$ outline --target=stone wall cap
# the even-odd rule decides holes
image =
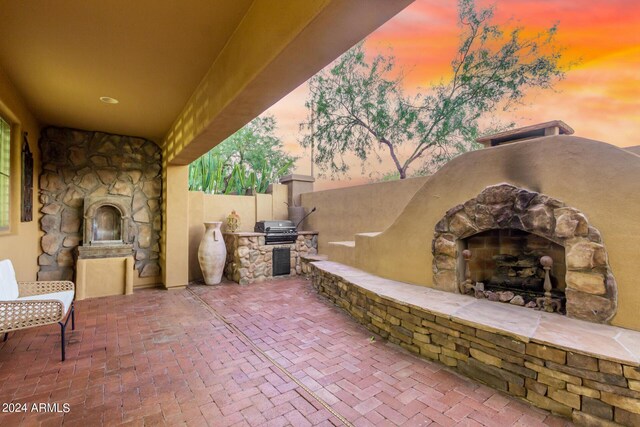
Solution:
[[[308,182],[315,182],[315,178],[311,176],[307,175],[295,174],[289,174],[291,175],[287,175],[280,178],[280,183],[283,184],[289,182],[295,181]]]
[[[266,234],[265,233],[253,232],[245,232],[239,231],[241,232],[223,232],[223,235],[232,235],[242,237],[253,237],[266,236]]]
[[[386,279],[346,265],[330,261],[315,261],[310,265],[327,274],[339,277],[342,281],[374,293],[393,302],[422,310],[447,319],[482,330],[514,338],[525,343],[531,342],[551,346],[633,366],[640,366],[640,332],[611,325],[592,323],[555,314],[532,310],[507,304],[499,304],[433,288]]]
[[[330,258],[326,255],[320,254],[301,254],[300,257],[305,260],[310,261],[326,261]]]
[[[316,235],[320,233],[317,231],[298,231],[298,235]]]

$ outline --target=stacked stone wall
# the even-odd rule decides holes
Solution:
[[[96,132],[50,127],[42,131],[40,142],[42,158],[42,168],[40,176],[40,200],[42,204],[40,223],[44,235],[41,240],[42,253],[38,259],[39,268],[38,280],[72,279],[75,268],[75,253],[82,240],[84,197],[116,195],[127,197],[131,206],[132,218],[128,235],[133,237],[136,268],[140,277],[152,277],[160,275],[159,256],[159,235],[161,228],[161,150],[154,142],[144,139]]]
[[[577,424],[598,426],[615,425],[640,426],[640,371],[638,367],[571,351],[534,341],[527,341],[476,326],[471,326],[407,304],[402,304],[355,285],[338,276],[319,269],[310,263],[313,286],[318,292],[349,313],[371,331],[417,355],[442,363],[494,388],[525,400],[536,406],[573,419]]]

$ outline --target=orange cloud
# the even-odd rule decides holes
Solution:
[[[522,125],[553,119],[563,119],[575,129],[577,135],[608,142],[618,146],[639,145],[640,123],[640,6],[638,0],[593,0],[581,2],[573,0],[516,0],[491,2],[479,0],[481,7],[495,4],[496,12],[495,21],[508,27],[523,26],[528,34],[542,31],[555,23],[559,26],[557,43],[565,48],[564,57],[569,62],[582,61],[567,73],[567,78],[556,86],[556,91],[531,91],[525,100],[524,106],[514,113],[497,112],[496,117]],[[416,0],[415,2],[368,37],[366,46],[370,53],[387,53],[391,46],[399,64],[405,69],[406,91],[413,91],[447,76],[450,71],[450,62],[456,52],[460,30],[456,24],[457,14],[454,2],[445,2],[437,0]],[[307,116],[304,104],[307,94],[306,86],[302,85],[267,111],[276,116],[280,125],[279,132],[291,151],[304,157],[298,162],[299,173],[310,173],[309,153],[298,147],[298,124]],[[354,161],[352,172],[353,180],[339,183],[320,181],[320,188],[355,184],[363,180],[359,164]],[[392,166],[375,164],[371,167],[376,170],[391,170]]]

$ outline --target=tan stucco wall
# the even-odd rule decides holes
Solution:
[[[640,154],[640,145],[636,145],[638,146],[625,147],[622,149],[624,149],[631,152],[635,154]]]
[[[94,259],[80,259],[77,261],[76,288],[76,300],[81,300],[87,298],[107,296],[115,295],[132,294],[134,285],[134,260],[132,255],[127,257],[100,258]]]
[[[253,196],[223,195],[212,195],[197,191],[189,191],[188,226],[189,230],[188,234],[189,280],[202,280],[202,273],[198,261],[198,249],[204,230],[203,222],[217,221],[223,222],[222,227],[225,231],[225,220],[231,211],[235,210],[240,217],[241,224],[237,231],[253,231],[255,222],[259,220],[287,219],[287,212],[282,210],[281,206],[286,206],[287,195],[286,186],[274,183],[271,194],[257,194]]]
[[[255,216],[256,220],[262,220],[275,219],[274,215],[273,202],[273,196],[270,194],[255,194]]]
[[[266,64],[272,61],[282,48],[288,44],[330,1],[326,0],[303,2],[287,2],[276,7],[271,1],[257,0],[249,9],[225,47],[206,74],[182,112],[176,119],[163,142],[167,159],[170,163],[197,135],[204,131],[213,119],[224,110],[230,100],[237,96],[256,75],[260,73]],[[227,121],[227,126],[233,126],[235,121],[233,117]],[[231,134],[236,129],[232,129],[226,133]],[[278,27],[281,31],[275,31],[274,26]],[[218,128],[210,132],[219,132]]]
[[[616,325],[640,330],[640,318],[636,315],[640,302],[640,264],[638,260],[640,241],[640,156],[605,143],[571,136],[553,136],[467,153],[456,158],[427,180],[394,223],[383,233],[376,237],[356,239],[356,265],[365,270],[387,278],[428,286],[432,283],[432,262],[431,245],[435,225],[445,214],[447,210],[478,195],[485,187],[504,182],[549,195],[585,213],[591,224],[600,231],[609,255],[610,264],[618,285],[618,312],[611,323]]]
[[[36,121],[7,77],[2,69],[0,69],[0,115],[12,124],[11,169],[11,220],[11,231],[0,233],[0,259],[10,259],[14,266],[18,280],[30,281],[36,279],[38,267],[37,258],[41,252],[40,243],[39,219],[41,215],[39,211],[41,206],[38,197],[38,176],[40,168],[40,153],[38,147],[40,124]],[[23,141],[22,135],[24,131],[28,132],[28,140],[34,159],[33,218],[31,222],[20,222],[21,149]]]
[[[163,207],[163,224],[161,234],[161,267],[164,287],[168,289],[185,287],[188,283],[188,216],[189,212],[188,171],[188,166],[168,166],[163,157],[163,195],[162,199]]]
[[[319,231],[318,239],[319,253],[327,253],[327,242],[353,240],[356,233],[383,231],[390,226],[415,193],[426,182],[426,177],[416,178],[371,184],[302,194],[302,204],[308,213],[314,206],[318,209],[305,220],[305,229]]]
[[[272,185],[271,192],[274,198],[274,201],[272,205],[273,219],[288,219],[288,208],[286,203],[288,191],[288,187],[285,185]]]

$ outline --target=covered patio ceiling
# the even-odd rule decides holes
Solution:
[[[0,66],[22,96],[32,114],[44,125],[53,125],[149,138],[169,149],[168,160],[175,164],[186,164],[208,150],[299,85],[329,62],[408,5],[412,0],[387,1],[309,0],[304,2],[255,0],[190,0],[185,2],[152,0],[93,2],[70,0],[21,2],[0,0],[0,10],[3,22],[0,32]],[[99,101],[102,96],[116,98],[120,104],[110,105]]]
[[[0,64],[23,97],[30,111],[44,124],[139,136],[160,141],[251,5],[251,0],[221,0],[157,1],[151,0],[92,2],[71,0],[19,2],[9,0],[0,2],[0,8],[3,19],[0,41]],[[112,97],[121,101],[116,107],[99,101],[100,96]]]

